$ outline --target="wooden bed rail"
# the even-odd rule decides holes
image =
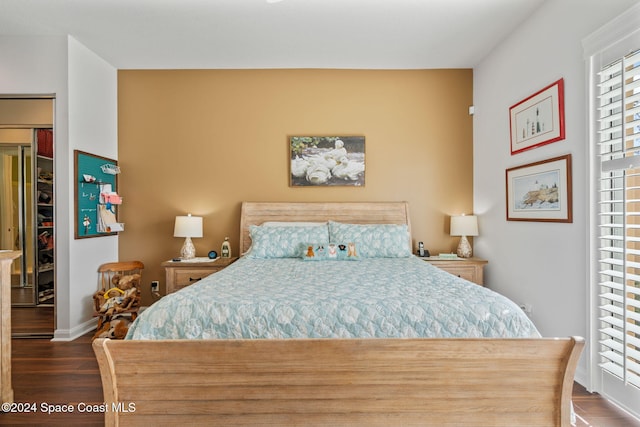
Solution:
[[[99,364],[107,410],[105,416],[106,426],[153,425],[348,425],[493,426],[569,426],[572,389],[575,370],[584,342],[581,337],[566,338],[518,339],[331,339],[115,341],[107,339],[94,340],[93,345]]]

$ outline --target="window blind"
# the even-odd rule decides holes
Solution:
[[[598,74],[599,83],[597,88],[599,158],[601,169],[599,184],[599,238],[600,268],[599,275],[600,367],[628,384],[640,388],[640,50],[637,50],[604,67]]]

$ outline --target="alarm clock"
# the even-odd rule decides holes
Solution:
[[[218,255],[216,251],[215,250],[211,250],[208,254],[208,256],[210,259],[214,259],[217,258]]]

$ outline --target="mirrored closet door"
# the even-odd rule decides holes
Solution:
[[[22,256],[14,260],[11,269],[12,337],[52,336],[55,326],[55,248],[54,139],[53,124],[54,96],[28,97],[0,96],[0,249],[17,250],[22,251]]]
[[[11,270],[12,305],[35,305],[34,268],[34,242],[33,211],[33,193],[31,160],[31,144],[17,141],[20,133],[15,130],[0,129],[0,248],[22,251],[23,256],[14,260]]]

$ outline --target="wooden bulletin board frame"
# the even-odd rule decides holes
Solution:
[[[117,192],[117,174],[114,175],[103,172],[102,166],[106,164],[117,166],[117,161],[112,159],[92,154],[78,150],[74,150],[74,177],[75,181],[74,202],[74,212],[75,216],[74,225],[75,239],[98,237],[113,235],[117,235],[117,232],[97,232],[98,214],[98,207],[100,200],[100,192],[102,184],[111,184],[113,192]],[[84,175],[89,175],[95,178],[95,182],[87,182]]]

